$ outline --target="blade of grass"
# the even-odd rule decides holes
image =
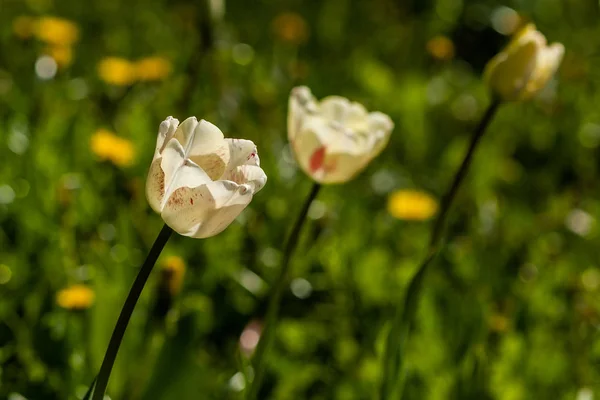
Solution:
[[[92,394],[94,390],[97,378],[97,376],[96,376],[89,387],[88,391],[86,393],[82,399],[83,400],[90,400]]]

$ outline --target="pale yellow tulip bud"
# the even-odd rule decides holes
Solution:
[[[146,195],[151,206],[173,230],[185,236],[204,238],[218,234],[231,224],[252,199],[253,195],[265,185],[267,178],[260,165],[256,147],[252,141],[240,139],[225,139],[222,132],[214,125],[204,120],[199,121],[194,117],[190,117],[180,124],[177,119],[169,117],[160,124],[155,153],[146,183]]]
[[[505,49],[489,61],[484,72],[484,78],[494,95],[505,101],[514,101],[527,100],[535,96],[548,82],[556,72],[564,55],[564,46],[559,43],[548,45],[546,39],[543,34],[536,30],[535,25],[529,24],[516,35]]]
[[[353,178],[367,166],[369,162],[385,148],[394,125],[388,116],[379,112],[368,113],[362,105],[337,96],[327,97],[318,102],[307,87],[297,87],[292,90],[289,101],[288,124],[288,136],[297,161],[302,170],[318,183],[329,184],[346,182]]]

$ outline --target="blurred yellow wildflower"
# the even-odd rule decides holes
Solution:
[[[309,33],[308,27],[303,17],[296,13],[288,12],[278,15],[273,21],[273,30],[277,38],[285,42],[288,42],[294,44],[299,44],[304,43],[308,39]]]
[[[54,59],[59,67],[64,68],[71,64],[72,60],[73,53],[71,47],[67,46],[50,46],[45,49],[45,53]]]
[[[174,296],[180,292],[185,272],[185,262],[181,257],[175,256],[169,256],[164,261],[162,265],[161,278],[161,282],[171,295]]]
[[[71,45],[77,41],[79,36],[79,28],[72,22],[63,18],[51,17],[42,17],[37,20],[35,33],[38,39],[47,43],[56,45],[67,46]]]
[[[59,291],[56,297],[56,301],[59,306],[66,309],[75,310],[82,310],[90,307],[93,303],[95,299],[95,294],[92,289],[85,285],[79,284],[75,284]]]
[[[388,212],[395,218],[406,220],[425,220],[430,218],[437,212],[438,204],[434,198],[428,194],[424,192],[413,190],[398,190],[390,195],[388,199]]]
[[[13,22],[12,26],[14,34],[18,37],[22,39],[27,39],[33,36],[35,29],[35,25],[36,21],[35,18],[28,16],[18,16]]]
[[[109,160],[118,166],[123,167],[131,165],[133,163],[135,156],[135,151],[132,142],[126,139],[117,136],[113,133],[105,129],[99,129],[92,135],[91,142],[91,149],[98,157],[105,160]]]
[[[454,57],[455,51],[454,44],[451,39],[443,35],[439,35],[432,38],[427,42],[426,47],[429,54],[434,58],[441,61],[446,61],[450,60]]]
[[[160,80],[168,77],[171,72],[172,68],[170,61],[162,57],[155,56],[153,57],[147,57],[140,60],[135,64],[135,68],[137,79],[141,81],[149,81]]]
[[[99,77],[107,83],[120,86],[126,86],[132,84],[136,78],[136,65],[126,59],[115,57],[109,57],[102,59],[98,66],[98,71]]]

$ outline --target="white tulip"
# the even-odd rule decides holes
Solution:
[[[388,116],[379,112],[368,113],[362,105],[337,96],[327,97],[318,102],[307,87],[297,87],[292,90],[289,101],[288,124],[288,137],[301,169],[317,182],[325,184],[340,183],[350,180],[366,167],[368,163],[382,151],[386,145],[394,125]]]
[[[528,24],[514,37],[506,48],[489,61],[485,68],[484,79],[492,91],[500,100],[513,101],[527,100],[533,97],[546,86],[548,82],[556,72],[562,60],[565,50],[563,45],[559,43],[548,45],[545,36],[537,30],[534,24]]]
[[[160,124],[154,157],[149,172],[146,187],[147,198],[152,208],[159,213],[167,225],[180,234],[196,238],[204,238],[216,235],[230,225],[252,199],[253,195],[265,185],[267,178],[260,165],[256,147],[252,141],[240,139],[225,139],[219,128],[204,120],[199,121],[194,117],[187,118],[181,125],[177,119],[169,117]]]

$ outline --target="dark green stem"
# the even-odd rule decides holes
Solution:
[[[94,390],[92,400],[102,400],[104,396],[110,375],[121,343],[128,324],[136,304],[141,294],[155,263],[173,231],[165,224],[156,239],[134,282],[126,299],[113,332],[96,381],[96,386]]]
[[[293,227],[285,247],[280,271],[277,279],[273,286],[273,292],[270,296],[264,325],[260,340],[258,344],[252,360],[252,365],[254,369],[254,378],[250,387],[247,392],[246,399],[251,400],[256,399],[264,376],[264,372],[266,368],[264,359],[270,348],[272,342],[280,306],[281,299],[286,287],[289,276],[291,257],[297,245],[301,230],[303,226],[311,204],[316,197],[320,189],[320,184],[315,183],[301,210]]]
[[[475,150],[497,110],[500,104],[499,100],[494,100],[488,107],[485,113],[474,132],[467,152],[455,176],[451,186],[442,199],[440,207],[440,211],[435,221],[430,240],[429,248],[433,249],[437,247],[441,241],[443,232],[449,211],[460,187],[466,176],[472,160]]]
[[[402,303],[398,305],[386,343],[386,350],[383,356],[384,362],[384,370],[380,396],[380,400],[390,400],[399,398],[403,381],[402,371],[404,350],[410,331],[412,321],[416,312],[420,292],[427,268],[440,251],[444,230],[449,212],[460,187],[466,176],[476,149],[500,104],[499,100],[494,100],[488,107],[472,135],[468,150],[455,176],[451,185],[442,199],[439,212],[433,224],[432,232],[424,260],[420,264],[415,274],[409,283]]]

